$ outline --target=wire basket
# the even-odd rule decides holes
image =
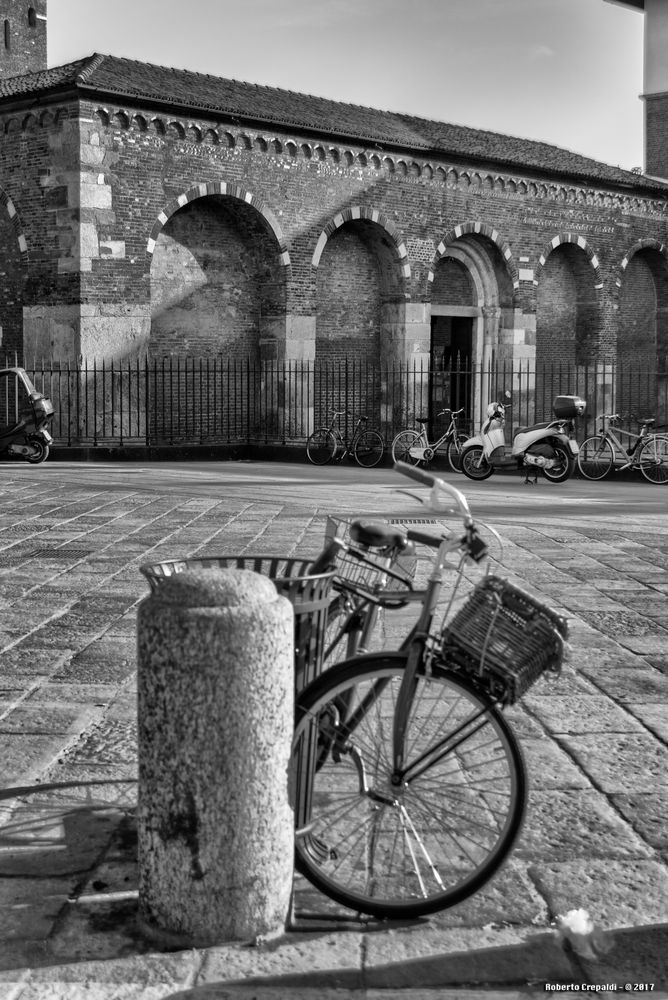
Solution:
[[[141,565],[140,570],[147,580],[152,591],[156,591],[164,579],[181,572],[200,569],[244,569],[259,573],[270,578],[276,586],[277,592],[291,600],[294,612],[295,658],[295,695],[299,694],[303,688],[321,672],[325,640],[325,633],[333,573],[312,575],[309,571],[312,560],[307,558],[289,558],[273,556],[251,555],[192,558]]]
[[[337,555],[333,584],[334,588],[364,598],[375,598],[387,588],[391,586],[393,597],[398,589],[397,604],[401,606],[401,592],[412,589],[411,571],[407,568],[401,567],[402,557],[395,549],[362,547],[350,541],[350,521],[328,516],[326,524],[325,537],[326,544],[337,537],[346,542],[349,551],[342,551]],[[400,569],[393,568],[398,564]],[[384,600],[383,604],[390,603]]]
[[[566,620],[519,588],[496,576],[488,576],[476,585],[472,594],[442,631],[442,649],[448,664],[464,672],[494,700],[506,705],[514,704],[546,671],[558,674],[561,668],[568,631]]]

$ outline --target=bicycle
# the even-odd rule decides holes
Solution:
[[[329,426],[316,429],[308,438],[306,447],[308,459],[315,465],[323,465],[335,460],[342,461],[343,457],[350,456],[361,466],[369,468],[377,465],[381,460],[384,450],[384,442],[382,437],[377,431],[364,428],[368,418],[364,416],[358,417],[351,440],[346,440],[339,429],[335,425],[341,416],[353,416],[349,411],[334,411]]]
[[[526,772],[521,749],[501,710],[514,702],[546,671],[559,671],[567,622],[524,592],[498,577],[486,575],[451,619],[447,620],[466,565],[480,565],[488,554],[462,493],[444,482],[402,462],[396,470],[431,488],[433,504],[439,504],[441,492],[454,502],[465,531],[435,536],[406,531],[437,550],[425,590],[404,586],[397,594],[386,588],[378,600],[414,600],[420,603],[419,618],[398,650],[359,654],[327,669],[298,695],[290,783],[296,810],[296,867],[313,885],[344,906],[382,918],[404,918],[430,914],[469,897],[493,876],[509,853],[520,830],[526,802]],[[441,628],[433,627],[448,557],[456,557],[457,579]],[[324,553],[317,562],[327,564]]]
[[[585,440],[580,446],[577,460],[579,470],[583,477],[590,480],[601,480],[607,476],[615,463],[617,456],[621,456],[623,464],[617,466],[617,472],[631,468],[640,471],[648,481],[654,484],[664,484],[668,482],[668,436],[649,433],[649,429],[655,422],[653,417],[640,422],[640,432],[636,433],[621,427],[614,427],[615,423],[621,419],[617,413],[601,416],[599,432]],[[618,435],[623,435],[631,442],[626,449]]]
[[[392,457],[394,462],[400,461],[417,465],[421,463],[429,464],[436,455],[439,448],[446,444],[446,458],[451,469],[455,472],[461,472],[461,456],[463,443],[468,439],[466,435],[458,431],[457,422],[457,417],[464,413],[464,408],[454,411],[447,408],[439,412],[435,416],[450,415],[447,429],[436,441],[429,443],[426,426],[428,419],[423,417],[417,418],[416,422],[421,425],[420,431],[412,430],[405,430],[396,435],[392,443]]]

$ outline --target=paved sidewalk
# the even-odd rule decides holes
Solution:
[[[135,726],[135,610],[148,589],[137,568],[142,562],[200,554],[247,553],[314,554],[321,544],[325,513],[371,512],[411,519],[408,502],[361,491],[327,511],[283,502],[274,490],[271,502],[160,495],[131,482],[112,491],[72,478],[67,484],[2,466],[0,482],[0,747],[3,755],[0,800],[0,997],[10,1000],[207,1000],[228,998],[390,998],[540,996],[559,983],[561,996],[577,995],[570,987],[654,983],[654,996],[668,995],[668,516],[644,516],[626,525],[602,516],[497,524],[504,540],[506,573],[570,616],[573,653],[560,679],[540,682],[509,714],[521,737],[532,781],[527,823],[510,862],[483,891],[459,906],[426,920],[402,924],[360,923],[300,882],[296,887],[297,921],[281,940],[254,947],[243,943],[182,952],[159,952],[136,931]],[[604,934],[589,957],[562,943],[553,926],[554,915],[586,907]]]

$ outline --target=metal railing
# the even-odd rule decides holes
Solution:
[[[37,389],[52,400],[55,408],[52,431],[57,445],[209,445],[302,444],[314,427],[328,422],[332,409],[350,410],[349,425],[362,413],[389,443],[398,431],[413,426],[417,417],[429,417],[433,434],[439,433],[445,422],[435,415],[445,407],[466,408],[461,431],[473,433],[483,418],[487,404],[508,388],[513,395],[508,434],[518,426],[551,418],[553,401],[556,395],[581,395],[587,402],[587,416],[577,424],[580,439],[593,431],[600,413],[618,411],[630,422],[655,415],[658,427],[668,426],[668,375],[659,370],[612,363],[521,365],[493,361],[488,367],[462,366],[439,368],[420,365],[374,365],[361,362],[262,363],[214,358],[143,358],[120,362],[92,361],[79,365],[67,361],[47,360],[23,364]],[[6,367],[18,363],[16,358],[6,358]]]

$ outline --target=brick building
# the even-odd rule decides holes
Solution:
[[[46,0],[4,2],[4,35],[0,37],[0,327],[0,353],[18,351],[21,357],[129,359],[143,353],[308,362],[343,359],[440,365],[453,357],[485,366],[492,356],[514,364],[629,359],[652,368],[668,353],[668,158],[654,152],[651,175],[625,171],[547,144],[99,54],[60,67],[46,68]]]

